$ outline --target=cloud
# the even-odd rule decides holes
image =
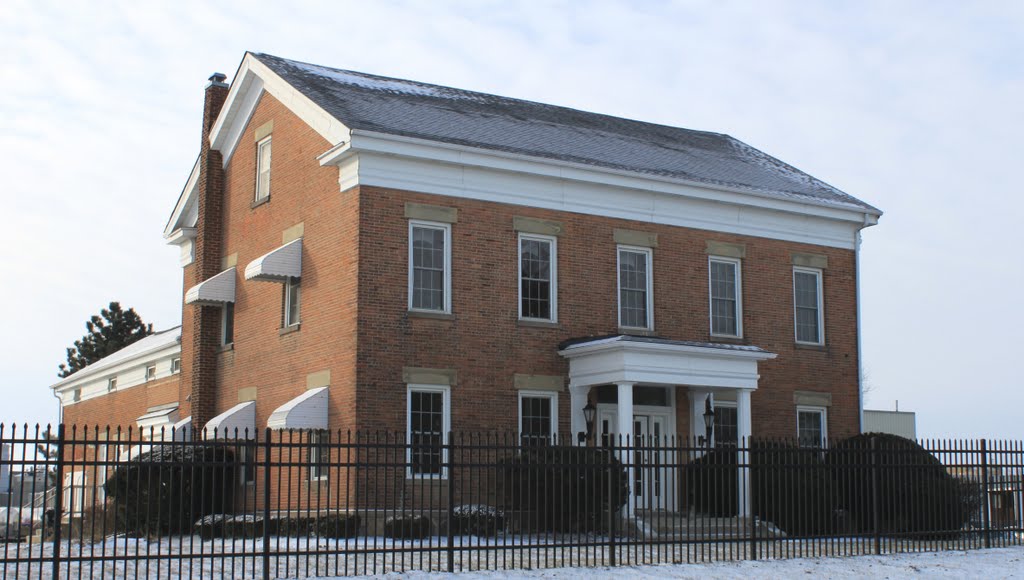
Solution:
[[[1,296],[10,307],[0,369],[4,392],[30,393],[7,408],[15,417],[54,418],[56,406],[46,391],[66,345],[82,334],[84,320],[113,298],[135,307],[159,328],[178,324],[181,283],[176,250],[163,244],[160,233],[197,153],[203,82],[215,70],[232,75],[245,50],[264,51],[295,59],[524,98],[668,124],[729,133],[886,210],[881,226],[866,231],[863,258],[864,355],[875,385],[874,402],[918,411],[924,433],[1024,435],[1015,416],[1024,396],[1011,362],[1023,311],[1013,298],[1024,281],[1018,250],[1024,241],[1017,219],[1024,211],[1017,189],[1024,82],[1023,3],[899,2],[528,2],[132,3],[113,5],[8,1],[0,5],[0,86],[0,153],[8,242],[1,265],[18,282],[4,285]]]

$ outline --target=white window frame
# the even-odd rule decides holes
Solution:
[[[284,287],[284,300],[283,327],[287,328],[301,324],[301,305],[302,301],[301,296],[301,279],[291,277],[286,280]],[[295,287],[298,291],[296,316],[296,320],[291,320],[292,300],[292,291]]]
[[[407,388],[406,436],[407,446],[406,460],[407,464],[407,479],[448,479],[447,469],[448,457],[447,441],[451,427],[451,416],[450,385],[414,384],[409,383]],[[412,410],[412,394],[415,392],[442,393],[443,399],[442,458],[442,466],[439,474],[425,473],[415,473],[413,469],[411,416]]]
[[[620,329],[631,329],[649,331],[653,331],[654,327],[653,288],[653,250],[648,247],[623,245],[618,245],[616,251],[616,296],[618,325]],[[646,293],[647,326],[642,327],[624,326],[622,322],[622,307],[621,298],[622,294],[621,281],[621,255],[623,251],[628,252],[645,254],[647,262]]]
[[[711,336],[731,338],[743,338],[742,269],[742,260],[735,258],[716,256],[708,256],[708,280],[709,300],[708,304],[709,322],[709,328]],[[735,302],[736,334],[730,334],[716,333],[714,330],[713,313],[714,315],[713,302],[713,291],[712,270],[711,266],[713,262],[727,263],[732,264],[735,268],[736,278],[735,289]]]
[[[793,302],[794,338],[796,343],[800,344],[815,345],[820,346],[825,344],[824,307],[823,284],[823,273],[821,269],[794,266],[792,275],[793,279],[792,288]],[[817,305],[818,340],[814,342],[800,340],[798,336],[797,317],[796,288],[796,277],[797,273],[810,274],[816,276]]]
[[[531,321],[538,321],[556,323],[558,319],[557,312],[558,281],[557,274],[557,237],[535,234],[519,233],[517,241],[517,251],[518,259],[517,268],[518,274],[517,278],[518,316],[520,320]],[[550,285],[549,290],[550,312],[550,318],[541,318],[525,317],[523,313],[522,276],[522,248],[524,240],[539,241],[550,243]]]
[[[145,367],[144,376],[145,382],[149,382],[155,380],[157,371],[155,362],[154,364],[147,364]]]
[[[171,373],[176,374],[180,373],[181,367],[181,359],[182,358],[178,357],[171,360]]]
[[[519,390],[517,400],[518,426],[519,441],[522,442],[523,434],[523,422],[522,407],[524,398],[539,398],[548,400],[549,407],[551,418],[550,432],[548,434],[548,439],[549,443],[553,444],[557,441],[558,427],[558,393],[551,391]]]
[[[269,198],[271,189],[270,187],[272,160],[272,136],[268,136],[258,142],[256,148],[256,179],[254,201],[259,202]],[[262,156],[264,147],[270,148],[270,162],[266,168],[263,167]],[[261,178],[264,173],[266,174],[267,187],[266,188],[266,195],[260,195],[260,188]]]
[[[116,376],[108,378],[107,385],[107,392],[114,392],[117,388],[117,377]]]
[[[828,411],[827,407],[821,406],[816,406],[798,405],[796,415],[796,426],[797,444],[801,446],[800,435],[800,430],[799,419],[800,413],[816,413],[820,415],[821,419],[821,439],[818,445],[823,448],[826,446],[828,438]]]
[[[451,314],[451,283],[452,278],[451,265],[452,261],[451,224],[419,220],[409,220],[408,229],[407,307],[409,311]],[[417,308],[413,308],[414,263],[413,236],[414,229],[418,227],[444,230],[444,274],[443,278],[444,298],[444,305],[443,310]]]
[[[308,477],[309,481],[323,481],[328,479],[330,450],[329,443],[329,432],[325,430],[314,429],[309,432],[309,451],[308,460],[309,464]],[[319,456],[323,451],[327,454],[326,458]]]

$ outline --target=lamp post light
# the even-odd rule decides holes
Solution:
[[[591,439],[593,435],[593,430],[596,413],[596,407],[589,400],[585,407],[584,405],[583,411],[586,427],[586,432],[578,432],[578,440],[581,444]]]
[[[711,447],[713,434],[714,430],[715,414],[711,401],[711,397],[709,394],[705,401],[705,409],[703,416],[706,434],[704,440],[704,444],[709,448]]]

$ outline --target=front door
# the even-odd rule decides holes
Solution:
[[[633,491],[635,495],[635,506],[639,509],[674,509],[673,491],[674,487],[675,454],[670,446],[668,436],[671,431],[670,416],[665,413],[643,411],[633,415],[634,449]],[[617,411],[613,405],[608,408],[599,408],[598,422],[601,446],[618,446],[626,444],[618,438]]]

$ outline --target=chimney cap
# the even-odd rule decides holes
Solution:
[[[226,88],[229,86],[224,82],[227,76],[222,73],[214,73],[209,77],[209,81],[205,88],[216,87]]]

